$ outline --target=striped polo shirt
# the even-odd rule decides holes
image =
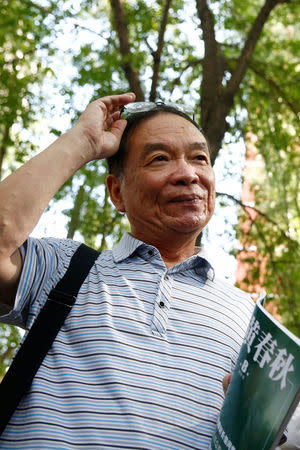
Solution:
[[[125,234],[115,249],[102,252],[81,288],[76,302],[39,369],[28,393],[21,401],[0,440],[0,449],[158,449],[208,449],[223,400],[222,380],[224,375],[232,371],[253,309],[251,296],[224,282],[217,280],[209,263],[200,252],[181,263],[167,269],[157,249],[133,238],[130,234]],[[71,257],[79,244],[71,240],[29,238],[22,250],[24,265],[17,293],[15,309],[1,320],[29,329],[48,295],[67,269]]]

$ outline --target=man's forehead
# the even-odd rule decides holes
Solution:
[[[152,151],[175,148],[179,145],[186,150],[190,151],[194,150],[203,151],[210,157],[209,147],[204,135],[196,124],[178,114],[163,111],[146,118],[141,121],[133,128],[128,136],[127,147],[128,153],[142,156]]]
[[[200,132],[200,130],[198,126],[194,121],[189,119],[189,117],[178,112],[178,115],[176,112],[164,111],[155,111],[150,116],[143,118],[140,122],[136,124],[136,129],[140,128],[141,127],[146,124],[151,127],[153,122],[153,127],[155,122],[160,122],[161,120],[166,121],[170,121],[168,122],[173,123],[173,121],[177,119],[177,120],[181,121],[184,126],[188,127],[192,126],[193,127]]]
[[[151,142],[146,142],[143,146],[143,151],[147,153],[152,151],[159,150],[169,150],[171,146],[167,143],[162,141],[155,141],[153,142],[149,141]],[[205,138],[202,138],[204,139],[200,141],[196,141],[189,143],[186,144],[186,150],[196,150],[205,151],[209,156],[209,150]]]
[[[159,135],[163,138],[169,134],[171,129],[173,128],[175,133],[180,131],[185,130],[191,133],[195,136],[192,140],[199,141],[206,141],[204,135],[195,122],[191,121],[187,118],[182,116],[179,114],[164,111],[160,111],[155,114],[149,117],[147,117],[138,122],[133,129],[130,137],[132,138],[135,134],[139,134],[145,131],[149,133],[149,137],[153,135],[153,137]]]

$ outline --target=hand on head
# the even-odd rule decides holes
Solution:
[[[120,119],[120,109],[125,105],[135,100],[135,93],[125,93],[127,94],[113,95],[104,97],[96,100],[89,104],[85,110],[81,115],[73,130],[79,134],[80,139],[86,140],[90,148],[90,160],[106,158],[115,153],[118,149],[121,137],[126,125],[126,120]]]

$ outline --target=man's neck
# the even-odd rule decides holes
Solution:
[[[167,268],[172,267],[184,261],[190,257],[197,253],[195,246],[196,236],[185,236],[187,235],[173,237],[169,236],[165,236],[162,238],[156,236],[149,238],[149,237],[137,235],[136,233],[131,233],[133,237],[137,238],[147,244],[155,246],[158,250]]]
[[[184,261],[198,252],[196,250],[195,252],[195,247],[194,247],[192,252],[179,252],[177,253],[175,252],[172,254],[169,252],[166,253],[161,250],[159,250],[162,258],[167,268],[173,267],[174,266]]]

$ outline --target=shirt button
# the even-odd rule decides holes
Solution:
[[[161,302],[160,300],[159,305],[162,309],[165,305],[166,304],[162,301]]]
[[[147,250],[149,251],[147,252],[149,256],[153,256],[153,252],[154,254],[153,250],[149,249],[151,250]]]
[[[169,276],[166,274],[165,273],[164,278],[165,280],[169,280]]]

